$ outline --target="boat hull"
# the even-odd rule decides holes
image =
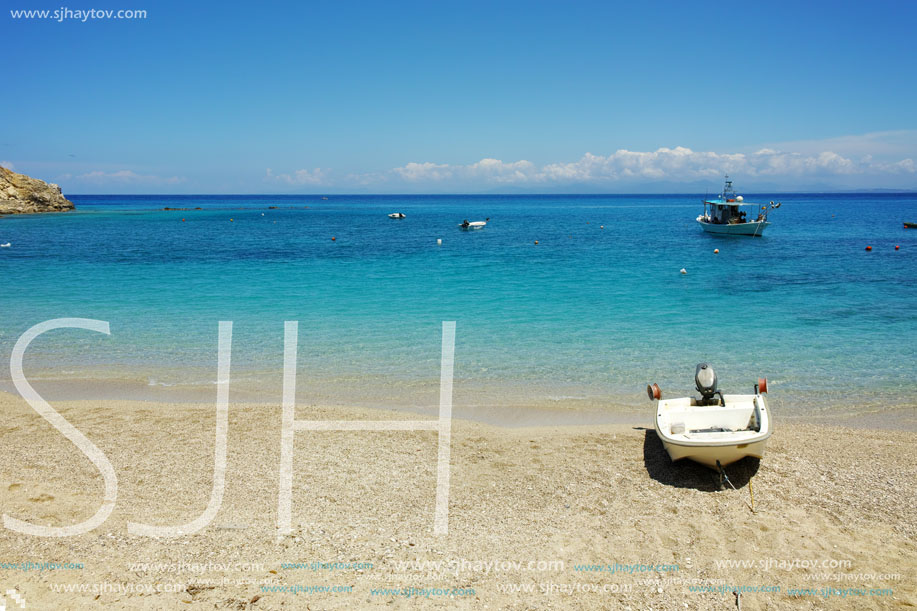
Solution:
[[[746,444],[733,444],[722,446],[683,446],[671,442],[663,444],[670,458],[674,462],[684,459],[688,459],[713,469],[717,469],[717,460],[724,467],[747,457],[763,458],[766,444],[766,440]]]
[[[770,223],[766,221],[760,221],[744,223],[730,224],[716,224],[697,219],[697,221],[705,232],[724,235],[738,235],[761,236]]]

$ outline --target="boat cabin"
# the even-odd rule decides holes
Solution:
[[[714,199],[704,200],[705,210],[704,215],[709,223],[716,224],[736,224],[749,222],[746,212],[740,208],[745,204],[742,196],[736,195],[732,182],[727,176],[722,194]]]

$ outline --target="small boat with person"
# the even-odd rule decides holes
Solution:
[[[387,216],[391,219],[403,219],[407,216],[403,213],[397,212],[395,213],[391,213]]]
[[[489,220],[489,217],[482,221],[474,221],[470,222],[466,219],[458,226],[464,230],[475,230],[484,228]]]
[[[767,391],[767,378],[760,378],[754,388],[754,394],[724,394],[718,389],[716,373],[706,362],[696,365],[695,386],[702,398],[688,397],[663,400],[658,384],[647,385],[649,400],[656,400],[655,430],[672,461],[688,459],[717,470],[748,456],[762,458],[766,443],[772,432],[772,422],[763,396]]]
[[[717,198],[703,200],[704,212],[697,217],[697,221],[705,232],[717,234],[760,236],[769,225],[768,214],[771,210],[779,208],[782,204],[771,201],[769,205],[745,202],[743,197],[736,194],[732,183],[727,174],[723,191]],[[754,220],[748,220],[753,216]]]

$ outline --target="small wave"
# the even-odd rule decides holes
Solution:
[[[220,380],[187,381],[185,382],[173,382],[171,383],[159,381],[153,378],[148,378],[148,386],[174,387],[177,386],[210,386],[219,384]]]

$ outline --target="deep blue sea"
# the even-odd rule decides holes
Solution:
[[[0,297],[0,359],[7,364],[14,341],[30,326],[55,317],[82,317],[110,321],[111,337],[78,330],[50,332],[35,341],[26,357],[26,372],[39,388],[71,389],[73,394],[119,390],[139,399],[173,390],[210,390],[216,377],[217,321],[234,320],[232,390],[235,399],[280,401],[284,320],[299,320],[299,393],[303,402],[421,408],[437,404],[441,321],[456,320],[455,401],[458,414],[507,406],[551,408],[585,407],[612,412],[648,410],[645,384],[657,381],[669,397],[691,392],[695,363],[712,363],[726,392],[750,392],[757,377],[768,376],[771,400],[787,415],[905,411],[913,416],[917,402],[917,230],[904,230],[902,220],[917,220],[917,195],[804,194],[746,195],[747,201],[783,201],[764,237],[719,237],[703,233],[694,220],[701,211],[701,194],[579,196],[72,196],[78,210],[71,213],[4,217],[0,227],[0,271],[5,279]],[[458,222],[491,218],[485,230],[461,232]],[[9,386],[9,367],[2,365],[0,380]],[[404,211],[404,220],[389,220],[387,213]],[[203,209],[163,211],[164,207]]]

